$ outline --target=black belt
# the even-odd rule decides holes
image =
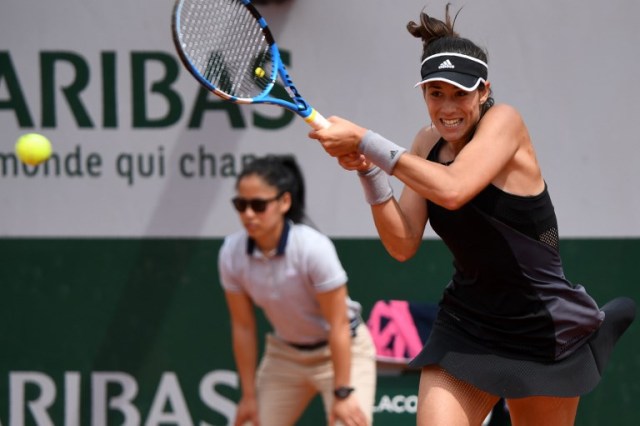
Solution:
[[[318,349],[327,346],[329,342],[326,340],[308,344],[301,344],[289,342],[285,342],[290,346],[296,349],[303,351],[310,351]],[[358,318],[354,319],[356,320],[352,320],[350,325],[351,331],[351,337],[356,337],[356,329],[362,321]]]
[[[320,341],[315,343],[305,344],[300,344],[288,342],[286,342],[288,345],[296,349],[303,351],[310,351],[324,347],[328,345],[328,341],[324,340],[326,341]]]

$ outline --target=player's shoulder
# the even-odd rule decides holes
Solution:
[[[486,113],[485,117],[496,119],[505,120],[513,120],[522,121],[522,117],[520,113],[517,108],[509,104],[503,103],[493,105]]]
[[[423,158],[426,158],[428,154],[441,136],[435,127],[435,126],[430,125],[428,126],[424,126],[420,128],[414,138],[412,145],[411,152],[414,154]]]

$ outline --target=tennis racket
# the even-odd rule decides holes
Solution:
[[[249,0],[177,0],[174,7],[172,21],[172,28],[174,43],[181,60],[189,72],[205,87],[216,95],[228,101],[240,104],[271,104],[286,108],[301,116],[313,129],[329,128],[330,123],[305,101],[293,83],[281,59],[279,50],[266,22]],[[291,100],[290,101],[270,95],[279,76]]]

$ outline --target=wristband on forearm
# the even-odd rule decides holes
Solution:
[[[371,205],[375,205],[383,203],[393,197],[393,191],[390,185],[388,177],[383,170],[376,166],[364,172],[357,172],[364,191],[366,201]]]
[[[368,130],[363,137],[359,145],[359,152],[365,156],[370,161],[379,167],[390,176],[400,156],[406,151],[406,149],[388,140],[382,136],[370,130]]]

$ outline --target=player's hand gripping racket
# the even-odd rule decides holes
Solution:
[[[314,130],[329,127],[330,123],[304,100],[294,85],[282,62],[278,48],[266,22],[249,0],[177,0],[174,6],[172,28],[175,46],[182,61],[191,74],[205,87],[223,99],[240,104],[272,104],[287,108],[302,117]],[[292,101],[269,96],[279,75]]]

